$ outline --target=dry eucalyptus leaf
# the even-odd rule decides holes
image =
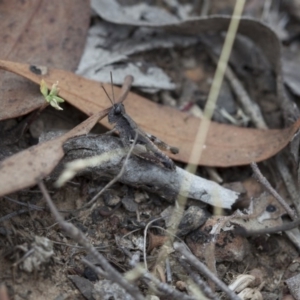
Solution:
[[[82,0],[71,0],[61,1],[57,0],[49,1],[27,1],[5,0],[0,2],[0,11],[1,13],[0,24],[1,31],[0,36],[1,45],[0,50],[0,59],[20,61],[36,65],[45,65],[55,67],[59,67],[68,70],[75,71],[82,52],[89,23],[90,13],[90,7],[88,1]],[[0,99],[1,106],[0,115],[0,119],[4,119],[16,117],[27,113],[43,105],[44,101],[39,92],[33,84],[13,74],[1,71],[0,74]],[[34,68],[33,71],[40,72],[42,71]]]
[[[163,70],[159,68],[154,65],[141,61],[139,62],[132,62],[121,64],[104,66],[95,76],[88,76],[89,79],[94,79],[98,81],[104,82],[108,82],[108,78],[107,74],[110,74],[111,71],[113,75],[113,80],[114,84],[122,84],[123,81],[126,74],[131,74],[135,78],[133,86],[136,86],[145,89],[153,89],[155,93],[156,91],[161,89],[166,90],[174,90],[176,87],[175,83],[171,82],[171,80],[167,74]]]
[[[277,88],[278,103],[283,113],[286,123],[290,123],[290,120],[296,120],[299,116],[299,111],[291,101],[285,96],[282,78],[281,59],[281,44],[273,30],[265,24],[249,18],[242,18],[239,24],[238,33],[252,40],[262,51],[271,66],[273,66],[276,78]],[[211,16],[213,17],[201,18],[185,21],[179,24],[174,24],[162,26],[150,26],[153,27],[159,27],[168,31],[195,35],[207,32],[220,32],[227,29],[230,21],[230,17]]]
[[[139,26],[143,26],[151,24],[158,24],[173,23],[181,20],[180,18],[174,14],[172,14],[167,10],[161,7],[151,6],[146,3],[142,1],[133,5],[122,5],[116,0],[92,0],[91,3],[92,8],[104,19],[110,22],[114,22],[120,24],[134,25]],[[185,6],[181,5],[178,2],[176,6],[177,11],[183,11],[183,15],[180,17],[188,17],[187,13],[192,9],[191,5],[186,4]]]
[[[297,95],[299,98],[300,94],[300,86],[299,88],[300,74],[299,72],[300,68],[300,59],[299,52],[294,52],[286,50],[285,52],[284,50],[282,61],[284,77],[285,84],[289,87],[293,94]]]
[[[243,165],[264,160],[276,154],[290,142],[300,126],[300,119],[290,127],[283,129],[262,130],[247,128],[241,128],[233,126],[211,122],[206,143],[199,161],[192,161],[192,163],[209,166],[216,166],[225,167],[239,165]],[[189,162],[192,149],[194,145],[194,140],[201,122],[199,118],[193,117],[184,113],[168,107],[161,106],[133,93],[130,92],[125,103],[126,111],[143,130],[156,136],[169,144],[180,148],[179,154],[170,156],[182,162]],[[49,87],[59,79],[60,85],[60,96],[73,105],[88,115],[92,115],[96,111],[101,111],[109,106],[109,101],[100,86],[98,82],[92,81],[63,70],[49,69],[46,75],[38,75],[32,72],[29,65],[5,61],[0,61],[0,68],[13,72],[30,80],[38,84],[43,77]],[[105,118],[100,122],[108,128],[113,128]],[[110,90],[110,85],[104,85],[106,90]],[[118,94],[120,89],[115,87],[115,93]]]
[[[285,119],[287,123],[291,120],[295,120],[299,116],[299,112],[289,100],[285,96],[283,89],[282,74],[280,58],[281,58],[281,45],[275,32],[268,26],[256,20],[250,18],[242,17],[239,24],[238,33],[245,36],[250,39],[259,47],[260,47],[263,53],[268,60],[271,66],[273,66],[277,82],[277,86],[278,100],[281,108],[284,114]],[[153,23],[149,22],[144,22],[144,25],[150,28],[157,28],[166,30],[168,32],[179,34],[185,34],[191,36],[198,36],[202,34],[213,33],[219,33],[227,30],[232,16],[210,16],[208,17],[199,17],[186,20],[183,21],[169,22],[162,21],[161,23],[157,22]],[[125,16],[123,20],[115,16],[111,17],[114,12],[110,10],[111,6],[110,2],[103,0],[100,3],[108,6],[107,16],[105,10],[97,11],[105,20],[109,14],[110,15],[109,22],[119,24],[123,24],[135,26],[140,26],[140,23],[129,19]]]
[[[133,86],[157,88],[162,89],[174,89],[175,85],[169,83],[170,79],[162,70],[160,72],[164,75],[157,78],[156,74],[148,70],[147,62],[142,60],[133,69],[132,65],[130,70],[126,69],[128,62],[128,56],[130,55],[155,49],[179,47],[184,47],[196,44],[200,38],[196,37],[167,33],[159,29],[140,27],[133,30],[131,26],[121,26],[103,21],[100,21],[93,25],[89,30],[87,39],[85,49],[76,73],[87,78],[103,82],[110,83],[110,79],[107,75],[111,69],[113,72],[114,84],[122,84],[124,76],[128,74],[134,75],[135,79]]]
[[[40,180],[49,175],[64,155],[62,144],[72,137],[80,135],[87,134],[100,118],[102,118],[107,114],[106,110],[99,113],[97,113],[83,122],[67,133],[54,139],[29,148],[14,155],[0,162],[0,196],[1,196],[35,185]]]

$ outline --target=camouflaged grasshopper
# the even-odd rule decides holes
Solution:
[[[138,126],[126,112],[123,103],[115,103],[113,88],[112,75],[111,77],[113,101],[104,89],[105,92],[112,104],[112,106],[108,114],[108,120],[110,124],[115,124],[113,131],[117,131],[119,135],[124,147],[129,148],[135,140],[135,147],[133,151],[134,155],[161,165],[171,170],[174,170],[176,166],[172,160],[164,153],[160,150],[169,151],[173,154],[177,154],[179,152],[178,148],[170,146],[160,140],[156,137],[141,130]]]

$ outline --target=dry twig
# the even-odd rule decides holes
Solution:
[[[255,176],[257,179],[267,190],[282,206],[284,208],[291,218],[293,221],[295,218],[295,213],[286,202],[277,192],[271,185],[267,179],[263,175],[260,171],[256,163],[252,162],[254,163],[251,163],[251,167],[253,171]]]
[[[171,297],[171,299],[180,300],[196,300],[195,298],[187,295],[178,291],[171,286],[158,280],[158,279],[149,272],[146,270],[139,264],[134,263],[133,260],[130,260],[130,264],[133,269],[129,272],[134,272],[137,274],[142,274],[141,278],[143,282],[150,286],[151,288],[155,287],[156,288],[162,293],[166,296]],[[132,254],[126,249],[122,247],[122,249],[127,256],[131,258]]]
[[[203,279],[191,269],[189,265],[187,265],[185,260],[181,258],[180,257],[179,261],[182,266],[187,272],[191,278],[192,278],[195,283],[209,298],[210,299],[214,300],[218,300],[219,299],[211,289],[207,283],[205,283]]]
[[[43,182],[40,181],[38,184],[41,191],[49,207],[51,212],[62,229],[76,242],[85,247],[86,250],[94,257],[104,270],[107,274],[106,278],[110,280],[119,284],[123,288],[135,299],[144,300],[144,298],[137,287],[130,283],[118,272],[114,269],[104,257],[104,256],[97,251],[89,242],[83,233],[77,228],[72,224],[65,221],[56,208]]]
[[[235,229],[234,232],[236,234],[241,235],[245,237],[256,235],[267,234],[277,233],[283,231],[287,231],[297,227],[300,225],[300,218],[299,218],[295,220],[294,221],[283,224],[284,225],[274,227],[266,228],[259,230],[247,230],[241,227]]]
[[[174,246],[175,250],[181,253],[190,264],[194,267],[218,286],[222,291],[226,293],[231,300],[240,300],[240,298],[231,290],[219,279],[201,262],[190,252],[188,251],[186,247],[179,243],[174,242]]]
[[[282,154],[278,154],[275,159],[278,172],[279,172],[292,201],[299,216],[300,212],[299,189],[296,184],[292,174],[291,169],[288,165],[288,160]]]
[[[202,201],[212,205],[216,205],[229,209],[238,197],[238,193],[225,188],[213,182],[194,175],[182,169],[177,167],[175,171],[171,171],[158,165],[132,155],[128,160],[128,162],[125,167],[124,174],[120,176],[119,181],[125,184],[138,187],[159,195],[164,198],[172,201],[180,194],[184,197],[188,197]],[[126,153],[121,142],[118,138],[105,135],[100,136],[83,136],[69,140],[64,146],[66,154],[65,161],[73,161],[80,157],[81,159],[89,157],[94,168],[85,169],[79,174],[89,176],[95,179],[104,178],[113,178],[119,174],[123,158]],[[107,156],[100,164],[94,156],[104,154]]]

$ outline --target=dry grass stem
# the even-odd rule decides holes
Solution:
[[[223,80],[224,76],[237,32],[241,15],[245,4],[245,0],[237,0],[234,9],[220,57],[217,66],[216,72],[210,90],[205,108],[203,117],[195,138],[192,151],[190,157],[190,161],[199,161],[202,151],[205,146],[205,141],[207,136],[213,113]],[[168,254],[167,250],[171,245],[173,240],[173,236],[176,232],[184,211],[185,205],[187,200],[187,196],[182,196],[183,194],[179,192],[179,195],[177,199],[177,205],[174,210],[171,220],[172,228],[169,229],[172,233],[169,240],[166,244],[166,247],[162,247],[162,249],[158,259],[164,260]],[[218,197],[218,192],[215,191],[213,206],[222,206],[220,203],[222,198]],[[193,174],[196,172],[197,167],[196,165],[188,164],[186,171]],[[182,184],[181,188],[183,188]]]

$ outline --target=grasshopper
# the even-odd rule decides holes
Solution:
[[[137,156],[161,165],[168,169],[173,170],[175,169],[175,165],[173,161],[164,153],[160,150],[168,151],[176,155],[179,151],[179,149],[175,147],[171,147],[156,137],[141,130],[131,117],[126,113],[123,103],[115,103],[115,100],[113,90],[113,81],[112,84],[112,88],[113,102],[104,88],[104,90],[107,96],[112,104],[112,106],[108,114],[108,120],[110,124],[114,124],[115,126],[113,130],[118,132],[122,143],[125,148],[130,147],[135,141],[135,147],[132,153]]]

